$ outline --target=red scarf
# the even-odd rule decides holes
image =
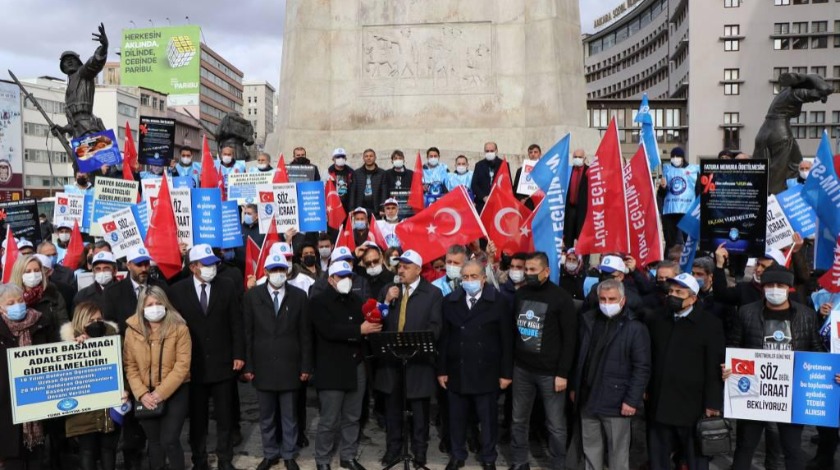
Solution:
[[[27,307],[32,307],[41,301],[44,293],[44,289],[42,285],[37,286],[24,291],[23,297]]]
[[[569,205],[576,206],[578,201],[579,195],[579,191],[580,185],[584,171],[586,167],[584,166],[580,166],[578,167],[574,167],[572,173],[570,180],[569,188],[568,201]]]

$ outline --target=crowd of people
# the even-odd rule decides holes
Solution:
[[[827,351],[819,329],[833,306],[821,299],[806,258],[809,240],[796,239],[793,269],[776,249],[751,262],[728,254],[725,246],[697,256],[690,270],[681,273],[678,216],[686,211],[684,191],[695,186],[698,169],[675,147],[660,184],[667,248],[662,260],[642,267],[627,253],[576,254],[574,246],[587,211],[587,158],[583,149],[573,152],[565,221],[566,247],[559,274],[551,271],[548,253],[500,253],[491,240],[451,246],[440,259],[424,259],[413,246],[402,246],[392,227],[407,216],[398,197],[412,185],[404,153],[393,151],[389,170],[378,167],[374,150],[365,150],[361,167],[351,169],[344,149],[337,149],[324,176],[332,180],[353,227],[355,247],[335,246],[336,233],[284,233],[265,258],[263,278],[244,277],[245,249],[223,250],[203,244],[182,248],[183,271],[166,280],[144,247],[133,248],[123,261],[115,258],[106,240],[88,240],[79,266],[62,265],[72,228],[41,219],[44,241],[36,246],[22,238],[9,283],[0,285],[0,345],[1,349],[114,335],[122,336],[127,413],[103,410],[19,425],[12,424],[7,363],[0,360],[0,469],[54,468],[114,469],[120,449],[126,468],[183,469],[186,465],[180,437],[187,420],[192,469],[208,469],[208,420],[215,420],[218,469],[232,470],[234,450],[242,440],[238,381],[256,389],[263,457],[258,470],[282,464],[293,470],[309,441],[306,396],[310,388],[317,392],[318,422],[311,448],[317,470],[329,470],[337,458],[340,468],[365,470],[357,459],[366,426],[384,423],[386,437],[383,466],[400,461],[405,438],[415,467],[440,466],[453,470],[466,466],[471,452],[483,469],[496,469],[499,443],[509,442],[511,470],[531,469],[531,440],[545,439],[550,468],[623,469],[709,469],[710,457],[700,453],[694,429],[698,419],[722,415],[725,379],[732,373],[724,364],[725,347]],[[801,425],[738,420],[733,469],[748,470],[764,432],[768,469],[831,469],[838,442],[838,429],[819,428],[816,457],[806,464]],[[422,179],[427,206],[459,184],[467,187],[480,212],[503,163],[495,143],[486,143],[483,157],[470,171],[467,156],[459,155],[451,173],[434,147],[427,150]],[[410,360],[403,383],[398,362],[374,355],[370,344],[379,332],[432,331],[437,353]],[[201,168],[186,148],[170,168],[148,168],[143,176],[155,177],[165,172],[197,179]],[[242,235],[261,245],[256,205],[242,206]],[[449,462],[428,462],[431,422],[439,421],[440,450],[449,454]],[[248,170],[224,147],[217,165],[224,175]],[[388,246],[369,242],[370,214],[375,214]],[[299,147],[289,165],[307,167],[317,181],[321,174]],[[78,174],[71,191],[90,191],[96,175]],[[273,171],[270,156],[261,154],[253,171]],[[91,272],[95,282],[79,291],[77,274]],[[541,147],[532,144],[527,158],[538,161]],[[532,194],[515,195],[533,209]],[[405,428],[403,399],[412,416]],[[770,323],[783,335],[764,334]],[[630,458],[633,447],[642,447],[641,457]],[[522,175],[520,168],[512,184],[516,192]]]

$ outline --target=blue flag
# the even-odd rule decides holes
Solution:
[[[644,143],[646,154],[651,172],[661,164],[660,153],[656,136],[653,117],[650,112],[649,101],[646,92],[643,96],[640,107],[634,121],[641,124],[640,135],[640,141]]]
[[[700,197],[698,196],[691,205],[686,213],[678,224],[678,228],[684,232],[687,236],[680,259],[681,272],[691,272],[700,238]]]
[[[840,232],[840,181],[834,167],[832,151],[827,132],[824,131],[821,142],[817,151],[813,166],[803,186],[802,197],[807,203],[813,207],[819,220],[820,227],[828,230],[835,238]]]
[[[560,276],[564,230],[565,209],[568,186],[571,171],[569,161],[570,134],[569,133],[544,154],[532,170],[531,175],[534,181],[546,195],[533,218],[532,228],[535,250],[547,253],[552,281],[559,284]]]

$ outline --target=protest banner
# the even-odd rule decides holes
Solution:
[[[753,257],[764,255],[766,246],[768,165],[766,160],[749,160],[745,161],[725,160],[701,160],[701,202],[700,249],[712,252],[723,242],[730,253],[746,254]]]
[[[277,233],[285,233],[290,227],[299,230],[299,209],[298,205],[296,183],[282,183],[284,184],[262,185],[257,186],[257,191],[259,195],[259,231],[264,234],[268,232],[269,225],[273,219],[276,224]]]
[[[210,188],[206,189],[193,189],[191,198],[193,222],[193,244],[208,244],[212,247],[221,247],[222,241],[222,202],[220,189],[215,188]]]
[[[833,306],[830,315],[830,330],[831,338],[830,345],[831,353],[836,354],[840,354],[840,304]]]
[[[91,173],[97,171],[104,165],[118,165],[122,162],[122,158],[115,133],[112,129],[102,131],[77,138],[71,140],[71,146],[74,151],[80,172],[87,173]]]
[[[97,177],[94,189],[93,222],[99,222],[102,217],[108,215],[132,205],[137,202],[138,190],[139,186],[137,182],[113,178]],[[93,236],[102,236],[99,224],[92,223],[90,233]]]
[[[748,349],[726,348],[726,364],[733,372],[724,385],[724,417],[769,422],[804,424],[837,427],[840,420],[840,388],[835,385],[834,374],[840,367],[840,356],[824,353],[795,352],[787,350]]]
[[[132,247],[143,246],[145,238],[145,229],[136,221],[133,209],[129,206],[102,217],[99,222],[103,239],[111,245],[111,250],[116,258],[124,257]]]
[[[226,249],[236,248],[243,246],[243,242],[238,204],[234,201],[224,201],[222,204],[222,220],[221,224],[222,234],[222,239],[221,248]]]
[[[184,243],[189,247],[193,247],[193,225],[191,188],[175,188],[170,191],[170,195],[177,228],[178,239],[179,243]]]
[[[228,196],[227,200],[235,200],[239,205],[250,204],[255,204],[259,201],[257,193],[257,187],[264,185],[272,185],[273,172],[257,172],[255,173],[233,173],[228,176]]]
[[[18,424],[121,406],[123,392],[122,347],[119,335],[98,338],[91,338],[82,343],[68,342],[47,344],[7,349],[7,355],[11,400],[12,423]]]
[[[64,226],[72,227],[77,221],[81,230],[84,220],[85,198],[83,194],[69,194],[61,192],[55,194],[55,202],[53,214],[53,224],[55,227]]]
[[[80,231],[86,233],[90,233],[93,222],[94,200],[93,194],[90,192],[84,194],[84,210],[83,221],[80,225]]]
[[[139,163],[144,164],[167,167],[174,155],[175,141],[175,133],[176,121],[173,119],[154,117],[140,116],[139,121],[140,125],[139,130]]]
[[[327,230],[326,207],[324,184],[318,180],[314,182],[302,182],[296,184],[298,204],[299,204],[299,223],[301,232],[323,232]]]
[[[515,192],[520,195],[530,196],[539,190],[539,186],[533,180],[531,176],[531,172],[536,165],[538,161],[524,160],[521,167],[520,180]]]
[[[782,250],[792,245],[794,241],[794,231],[791,224],[774,195],[768,197],[767,209],[766,242],[767,246],[780,250]]]
[[[143,233],[148,232],[149,222],[150,213],[148,207],[145,202],[142,202],[137,204],[130,206],[135,217],[135,220],[142,229]]]
[[[24,199],[16,201],[9,201],[0,203],[0,236],[5,236],[7,225],[11,226],[14,236],[19,239],[24,238],[35,244],[41,243],[41,237],[37,201],[33,199]]]
[[[317,180],[315,176],[316,167],[310,164],[304,164],[300,165],[296,164],[290,164],[286,166],[289,183],[312,182]]]
[[[803,238],[809,238],[814,236],[816,232],[816,212],[802,197],[803,185],[796,185],[796,186],[776,195],[778,202],[788,219],[794,231],[799,234]]]

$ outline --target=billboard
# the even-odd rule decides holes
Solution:
[[[21,112],[21,100],[20,91],[17,85],[9,82],[0,82],[0,201],[19,200],[22,193],[23,181],[22,119]]]
[[[127,86],[140,86],[168,94],[168,106],[198,106],[200,89],[200,27],[188,25],[184,26],[161,27],[138,29],[124,29],[121,48],[121,64],[120,68],[121,84]]]

